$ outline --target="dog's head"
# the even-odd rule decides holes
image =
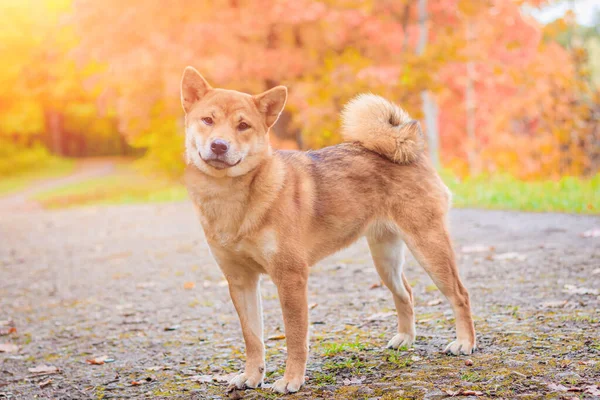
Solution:
[[[184,72],[181,85],[181,95],[182,105],[186,115],[186,158],[188,163],[192,163],[201,171],[214,177],[241,176],[252,170],[271,154],[268,133],[270,127],[274,125],[285,105],[288,90],[283,86],[278,86],[258,95],[253,96],[248,94],[230,90],[212,88],[202,76],[192,67],[187,67]]]

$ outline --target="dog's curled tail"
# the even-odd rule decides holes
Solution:
[[[358,142],[366,148],[382,155],[399,164],[407,164],[415,161],[424,148],[425,143],[419,122],[411,119],[407,113],[395,104],[379,96],[371,94],[360,94],[347,104],[342,112],[342,136],[346,142]]]

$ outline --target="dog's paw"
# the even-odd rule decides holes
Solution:
[[[275,392],[283,394],[289,393],[293,393],[298,391],[304,382],[304,378],[302,375],[301,377],[290,379],[285,378],[285,377],[278,380],[273,384],[272,388]]]
[[[457,356],[462,354],[465,355],[471,355],[476,349],[475,341],[471,342],[470,340],[461,339],[452,342],[445,347],[444,353],[451,355],[455,355]]]
[[[391,349],[398,349],[403,347],[410,348],[414,342],[415,337],[413,334],[403,333],[397,333],[388,343],[386,348]]]
[[[258,373],[254,375],[248,374],[244,372],[237,375],[230,380],[228,388],[229,390],[238,389],[242,390],[249,388],[256,388],[263,384],[263,375]]]

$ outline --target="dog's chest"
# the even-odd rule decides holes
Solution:
[[[203,212],[203,208],[199,207],[199,215],[208,243],[212,246],[217,246],[224,250],[232,256],[240,259],[251,259],[260,265],[265,266],[269,264],[278,250],[278,239],[275,230],[269,228],[265,228],[258,230],[244,229],[244,225],[247,220],[243,218],[235,218],[235,214],[234,210],[227,210],[230,212],[226,218],[214,218],[213,213],[208,213]]]

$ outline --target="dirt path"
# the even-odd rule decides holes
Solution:
[[[0,215],[8,213],[41,210],[42,208],[32,197],[39,193],[66,185],[82,182],[91,179],[108,175],[114,171],[115,165],[114,161],[107,159],[87,159],[78,161],[73,173],[63,177],[48,179],[37,181],[24,189],[6,196],[0,197]]]
[[[220,272],[211,258],[189,203],[172,204],[87,208],[51,212],[35,211],[0,216],[0,320],[13,320],[17,332],[0,336],[0,343],[18,345],[18,351],[0,353],[0,398],[23,399],[151,398],[216,399],[227,397],[225,384],[215,381],[243,367],[243,343],[239,325]],[[599,217],[468,210],[454,210],[450,220],[463,277],[471,293],[480,350],[470,358],[474,365],[465,365],[466,357],[448,357],[439,352],[455,335],[449,307],[419,266],[411,258],[406,273],[415,290],[418,338],[414,350],[399,352],[381,349],[396,330],[391,295],[380,286],[364,240],[318,265],[312,271],[310,286],[311,348],[306,388],[292,398],[380,399],[461,397],[478,395],[482,398],[599,398],[600,376],[600,237],[582,237],[583,232],[600,227]],[[282,373],[285,359],[281,315],[274,286],[264,278],[263,289],[267,351],[267,384],[273,383]],[[276,398],[268,389],[229,394],[238,398]],[[59,373],[38,376],[27,369],[44,365],[59,368]],[[85,361],[103,356],[109,359],[102,365],[90,365]],[[0,333],[7,333],[9,325],[0,321]]]

